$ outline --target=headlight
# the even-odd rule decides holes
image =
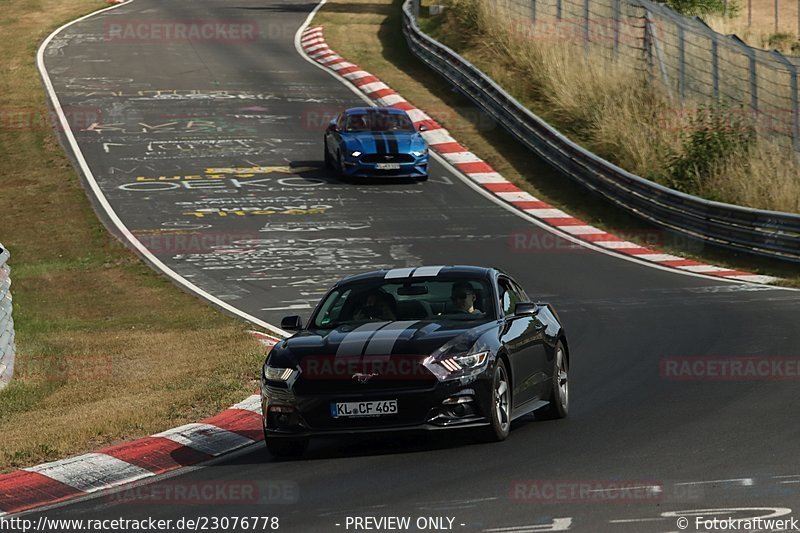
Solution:
[[[278,368],[267,366],[264,371],[264,375],[267,380],[273,381],[290,382],[298,373],[296,370],[288,368]]]
[[[485,369],[489,356],[489,351],[484,351],[464,355],[452,356],[441,359],[437,359],[433,356],[428,357],[423,364],[442,381],[452,379],[470,377],[479,373]]]
[[[359,151],[355,151],[350,155],[353,157],[359,157],[362,153]]]
[[[421,151],[412,151],[411,154],[415,157],[419,157],[423,156],[428,155],[428,149],[425,149]]]

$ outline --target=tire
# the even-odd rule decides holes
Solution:
[[[284,458],[299,457],[304,454],[308,446],[309,442],[308,438],[301,438],[297,439],[265,436],[265,440],[266,448],[270,455],[276,458]]]
[[[333,162],[331,157],[329,153],[327,139],[324,142],[324,163],[326,168],[329,169],[333,169]]]
[[[340,151],[337,157],[336,170],[336,177],[341,181],[345,181],[346,177],[344,171],[344,161]]]
[[[512,405],[511,400],[511,384],[505,364],[502,359],[498,358],[493,369],[492,376],[492,393],[490,403],[487,408],[490,413],[490,426],[482,429],[481,441],[489,442],[497,442],[505,440],[508,436],[510,431]]]
[[[565,418],[568,414],[569,404],[568,360],[562,342],[558,341],[555,348],[554,367],[548,405],[539,409],[534,412],[535,417],[540,420],[549,420]]]

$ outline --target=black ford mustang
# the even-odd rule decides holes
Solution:
[[[262,369],[261,386],[264,432],[268,450],[275,456],[300,455],[307,449],[309,437],[387,431],[475,427],[487,440],[505,440],[512,420],[533,411],[537,418],[561,418],[567,416],[569,352],[564,330],[554,309],[549,304],[533,303],[515,281],[499,270],[467,266],[431,266],[378,271],[351,276],[339,281],[321,300],[305,327],[299,316],[284,317],[281,328],[297,333],[273,347]]]

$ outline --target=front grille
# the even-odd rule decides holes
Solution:
[[[392,153],[390,154],[366,154],[360,157],[361,162],[373,164],[376,163],[410,163],[415,161],[415,158],[411,154]]]

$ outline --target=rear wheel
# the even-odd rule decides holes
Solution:
[[[564,418],[568,415],[569,403],[568,362],[562,342],[558,341],[555,349],[554,366],[553,376],[551,382],[551,388],[549,401],[548,405],[535,411],[534,414],[538,420],[548,420]]]
[[[490,413],[490,426],[483,429],[482,440],[489,442],[505,440],[508,436],[510,430],[511,416],[511,386],[503,359],[498,358],[493,370],[492,379],[492,392],[490,404],[487,406]]]

